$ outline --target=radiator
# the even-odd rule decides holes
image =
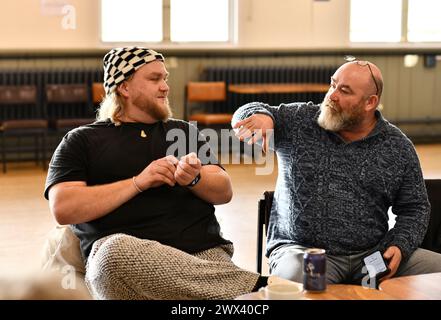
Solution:
[[[202,76],[204,81],[225,81],[227,85],[231,84],[254,83],[330,83],[330,78],[338,67],[334,66],[269,66],[247,67],[229,66],[231,67],[210,67],[205,69]],[[306,93],[272,94],[239,94],[227,92],[227,101],[214,104],[211,108],[210,112],[230,113],[234,112],[238,107],[249,102],[256,101],[267,103],[271,105],[279,105],[280,103],[301,102],[306,102],[311,101],[315,103],[319,103],[323,100],[325,93]]]
[[[0,85],[37,85],[38,104],[37,107],[33,106],[22,106],[30,111],[22,113],[27,118],[47,118],[51,119],[55,116],[52,111],[45,107],[45,84],[87,84],[90,89],[93,82],[103,82],[103,71],[100,69],[44,69],[20,70],[6,69],[0,71]],[[89,101],[87,106],[83,105],[71,105],[67,106],[59,105],[60,108],[69,108],[71,111],[71,117],[79,117],[80,115],[74,110],[85,110],[89,109],[93,112],[91,94],[89,90]],[[10,115],[3,112],[0,116],[0,121],[10,118],[14,118],[14,115]]]

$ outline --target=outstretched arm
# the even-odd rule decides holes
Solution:
[[[247,143],[250,144],[256,143],[258,140],[263,139],[262,144],[263,149],[265,152],[268,148],[269,137],[272,133],[274,128],[274,122],[272,117],[266,114],[254,114],[249,117],[237,122],[233,125],[233,129],[235,129],[236,136],[242,141],[248,139]]]
[[[305,113],[313,104],[298,103],[282,104],[278,106],[271,106],[267,104],[256,102],[252,102],[238,108],[233,115],[231,126],[235,129],[237,137],[242,140],[249,139],[247,142],[251,144],[263,138],[263,146],[264,150],[268,150],[270,135],[274,133],[274,146],[270,146],[273,148],[284,141],[289,142],[292,138],[292,133],[302,122],[304,118],[301,114]]]

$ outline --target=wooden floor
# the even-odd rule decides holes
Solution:
[[[39,266],[41,250],[47,234],[55,223],[48,209],[48,204],[43,195],[46,172],[30,163],[14,163],[8,165],[8,174],[0,174],[0,276],[7,276],[30,272]],[[221,225],[224,237],[233,241],[235,245],[234,261],[241,267],[255,271],[257,203],[264,190],[273,190],[277,176],[277,167],[268,175],[256,175],[256,165],[239,165],[224,165],[232,179],[234,191],[234,198],[229,204],[217,206],[216,210],[218,219]],[[441,144],[436,145],[418,145],[417,149],[422,165],[425,178],[441,178]],[[263,272],[267,272],[266,267]]]

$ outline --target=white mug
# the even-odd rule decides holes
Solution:
[[[294,283],[274,283],[266,285],[268,286],[258,289],[263,298],[269,300],[297,300],[303,298],[302,286],[297,285]]]

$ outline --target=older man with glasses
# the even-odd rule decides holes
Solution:
[[[255,102],[240,107],[234,114],[232,125],[240,139],[254,144],[263,138],[263,145],[267,148],[268,135],[274,132],[274,148],[279,160],[279,173],[268,229],[267,252],[271,273],[301,283],[303,255],[307,248],[325,248],[327,255],[327,283],[378,283],[377,279],[363,263],[365,257],[379,250],[387,265],[389,272],[384,278],[441,271],[441,255],[418,247],[423,239],[429,222],[430,206],[418,157],[411,141],[396,127],[384,119],[378,108],[383,89],[383,80],[381,72],[377,66],[367,61],[359,61],[352,57],[335,72],[331,79],[330,88],[320,106],[312,103],[296,103],[282,104],[277,107]],[[388,211],[390,207],[397,216],[395,226],[388,231]]]

